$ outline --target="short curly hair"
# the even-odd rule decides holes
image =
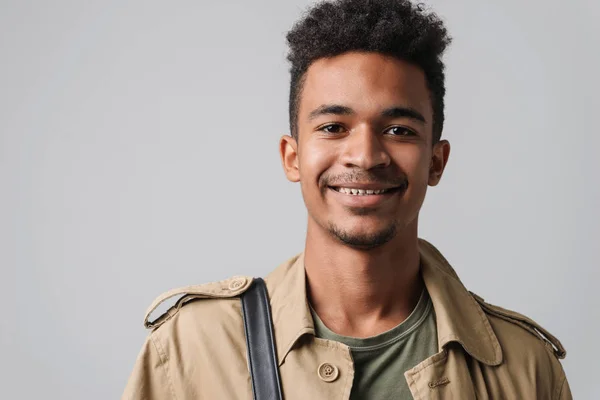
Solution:
[[[395,57],[418,66],[424,71],[432,103],[433,115],[433,143],[438,142],[441,136],[444,120],[444,104],[445,86],[444,65],[441,59],[443,52],[450,43],[451,39],[442,21],[435,13],[426,12],[424,4],[414,4],[408,0],[334,0],[319,3],[308,10],[304,17],[295,24],[286,36],[290,50],[287,57],[291,64],[291,77],[289,99],[289,115],[290,129],[294,138],[298,139],[298,112],[301,93],[308,68],[317,59],[331,57],[352,51],[375,52]]]

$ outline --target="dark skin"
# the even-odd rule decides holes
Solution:
[[[298,140],[285,134],[280,141],[280,153],[286,177],[293,182],[300,182],[303,196],[308,212],[308,223],[305,250],[305,264],[309,301],[326,326],[338,334],[355,337],[369,337],[393,328],[407,318],[415,306],[423,288],[419,264],[418,241],[418,216],[428,187],[439,183],[448,160],[450,147],[446,139],[432,144],[432,107],[424,73],[419,67],[403,61],[376,53],[351,52],[334,57],[315,61],[308,69],[300,100],[298,118]],[[383,195],[366,190],[391,190]],[[353,189],[359,196],[347,193]]]

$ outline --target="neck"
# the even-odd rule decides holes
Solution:
[[[307,280],[307,291],[310,303],[325,325],[334,332],[344,336],[361,337],[373,336],[391,329],[406,319],[415,307],[423,288],[423,284],[420,272],[417,230],[417,221],[400,232],[389,242],[375,249],[363,250],[354,248],[342,243],[309,220],[305,250],[305,265]]]

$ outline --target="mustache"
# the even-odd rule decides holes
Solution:
[[[364,171],[357,171],[355,172],[348,172],[333,176],[326,176],[322,177],[323,186],[338,186],[351,183],[376,184],[391,186],[402,186],[406,184],[407,180],[406,176],[393,177],[385,176],[380,176],[376,174]]]

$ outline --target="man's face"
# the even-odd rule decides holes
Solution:
[[[362,53],[354,52],[315,61],[307,71],[298,109],[298,142],[289,136],[283,136],[281,143],[281,155],[288,180],[300,182],[303,196],[309,215],[309,224],[314,224],[348,245],[359,248],[373,248],[388,242],[411,224],[415,224],[428,187],[438,183],[449,154],[449,144],[443,140],[432,147],[432,111],[429,91],[423,71],[412,64],[376,53]]]

